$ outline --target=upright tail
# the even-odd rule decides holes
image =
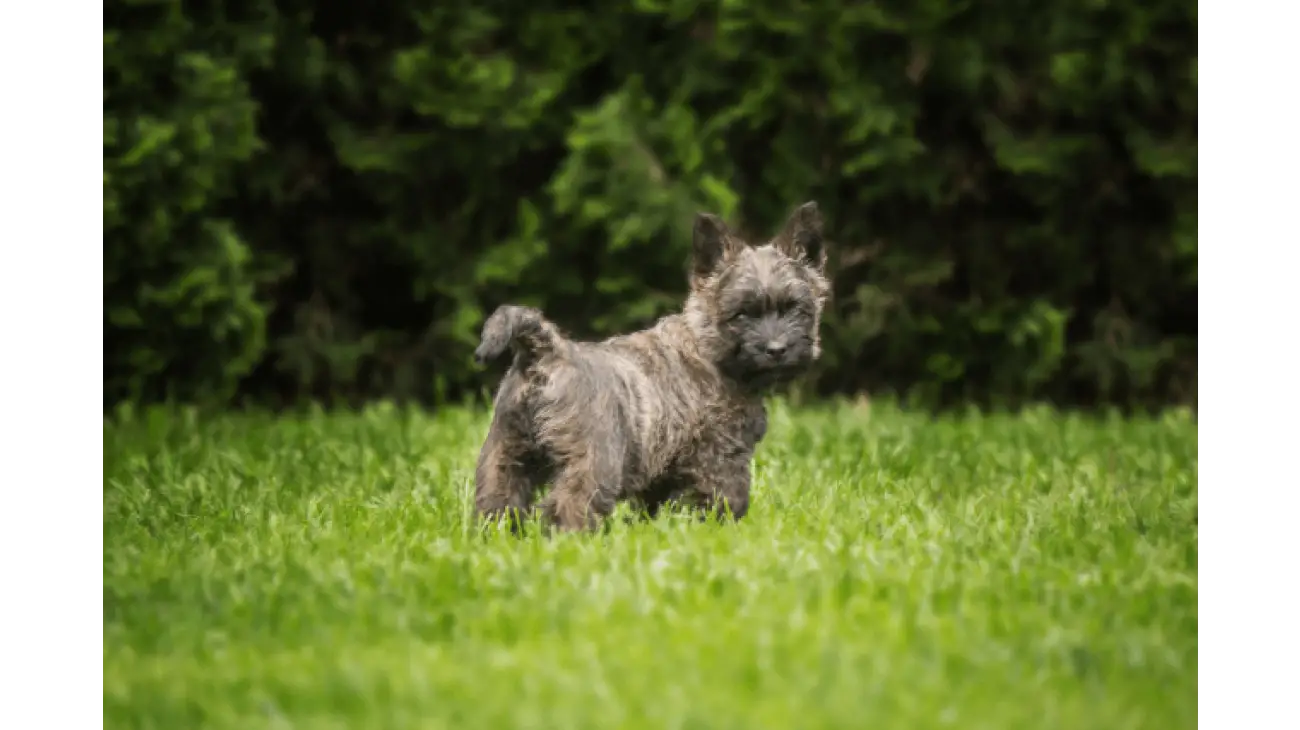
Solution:
[[[557,350],[563,345],[564,339],[557,327],[546,319],[538,309],[513,305],[502,305],[485,321],[481,335],[481,341],[474,354],[476,362],[481,365],[498,358],[509,348],[524,356],[539,357]]]

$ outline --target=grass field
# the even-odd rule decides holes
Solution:
[[[427,414],[379,407],[354,415],[236,416],[208,419],[152,411],[104,428],[104,712],[108,728],[736,728],[1035,728],[1097,730],[1194,728],[1197,720],[1197,423],[1188,415],[1132,420],[1031,413],[932,419],[884,407],[793,410],[774,404],[768,437],[756,456],[754,496],[748,519],[736,525],[698,524],[671,517],[636,525],[617,521],[606,534],[545,538],[475,537],[470,518],[472,468],[487,416],[458,408]]]

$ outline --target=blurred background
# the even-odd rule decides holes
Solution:
[[[314,401],[342,406],[379,398],[435,404],[481,395],[500,375],[474,367],[472,354],[484,316],[502,302],[534,304],[576,336],[597,337],[644,326],[682,303],[692,214],[712,210],[753,235],[771,234],[796,203],[817,199],[828,223],[836,297],[824,327],[824,359],[793,393],[801,397],[893,394],[919,406],[1013,406],[1030,401],[1146,408],[1196,399],[1197,194],[1196,2],[1083,0],[727,1],[645,0],[578,4],[547,1],[316,3],[299,0],[189,3],[121,0],[104,6],[105,400],[285,405]]]

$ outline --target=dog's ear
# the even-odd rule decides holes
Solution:
[[[776,248],[788,257],[819,270],[825,270],[826,254],[823,230],[823,219],[817,203],[812,200],[797,207],[791,214],[774,242]]]
[[[692,261],[691,270],[694,277],[706,277],[716,272],[720,265],[736,251],[738,247],[727,225],[717,215],[701,212],[696,215],[693,230]]]

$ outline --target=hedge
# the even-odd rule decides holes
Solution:
[[[319,4],[295,0],[205,4],[126,1],[105,7],[105,401],[350,402],[379,396],[433,402],[480,392],[497,374],[479,371],[471,356],[484,315],[504,301],[537,304],[576,336],[593,337],[642,326],[680,305],[692,213],[711,209],[753,233],[770,232],[799,201],[820,201],[832,236],[836,299],[825,325],[825,361],[798,388],[804,394],[898,393],[922,404],[1011,404],[1042,400],[1082,405],[1149,406],[1194,399],[1196,379],[1196,4],[1159,0],[1142,5],[1090,0],[1046,0],[1036,3],[639,0],[582,7],[558,2]]]

